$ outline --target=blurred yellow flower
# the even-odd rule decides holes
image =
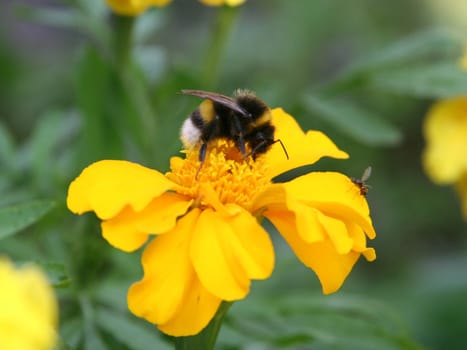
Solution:
[[[423,162],[426,172],[433,181],[438,184],[455,184],[462,199],[464,216],[467,220],[467,187],[466,183],[467,173],[467,96],[443,100],[434,104],[428,112],[424,125],[424,134],[426,141],[426,147],[423,154]]]
[[[348,158],[327,136],[317,131],[303,132],[295,120],[281,109],[273,109],[272,120],[276,129],[275,137],[284,143],[290,159],[287,160],[280,145],[274,144],[267,153],[256,158],[249,157],[245,159],[233,143],[227,140],[211,141],[202,169],[196,177],[199,166],[199,147],[185,152],[186,158],[175,157],[171,158],[171,170],[167,175],[128,161],[104,160],[90,165],[70,184],[67,201],[68,209],[78,214],[93,210],[102,221],[102,234],[109,243],[119,249],[130,252],[140,248],[152,234],[157,235],[145,248],[142,258],[144,278],[130,287],[128,294],[129,309],[136,315],[156,324],[161,331],[174,336],[187,336],[200,332],[214,316],[221,302],[244,299],[249,292],[251,280],[269,278],[274,266],[274,251],[269,235],[259,222],[264,216],[272,222],[301,261],[316,273],[326,294],[338,291],[361,254],[370,262],[376,258],[374,249],[366,247],[366,237],[374,238],[375,234],[365,197],[360,194],[360,189],[345,175],[334,172],[314,172],[284,183],[273,183],[271,179],[288,170],[318,161],[321,157]]]
[[[165,6],[169,4],[172,0],[106,0],[108,5],[116,14],[134,16],[140,14],[149,8],[155,6]]]
[[[198,0],[201,2],[206,5],[211,6],[218,6],[225,5],[232,6],[232,7],[241,5],[247,0]]]
[[[151,7],[159,6],[160,7],[168,5],[172,0],[106,0],[109,7],[116,13],[121,15],[134,16],[138,15],[142,13]],[[209,6],[220,6],[225,5],[233,7],[243,4],[247,0],[198,0],[202,3]]]
[[[57,322],[57,305],[53,291],[49,285],[47,279],[38,268],[31,266],[16,268],[5,258],[0,257],[0,350],[52,350],[57,338],[56,330]]]

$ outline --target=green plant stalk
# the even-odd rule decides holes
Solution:
[[[153,144],[157,127],[156,126],[156,114],[149,98],[146,84],[141,78],[139,70],[133,61],[133,38],[135,23],[137,17],[114,15],[112,16],[114,27],[114,40],[113,44],[114,50],[114,64],[125,93],[131,102],[137,112],[140,119],[140,126],[138,129],[138,135],[135,135],[136,140],[141,146],[146,159],[150,159],[154,149]],[[131,119],[134,116],[124,116]]]
[[[119,70],[123,69],[130,64],[131,66],[131,58],[133,42],[133,34],[135,23],[135,18],[131,16],[122,16],[114,14],[112,16],[112,22],[114,26],[114,43],[113,41],[116,65]]]
[[[211,32],[211,35],[207,49],[205,51],[206,54],[203,61],[202,70],[201,74],[205,88],[210,89],[214,88],[218,75],[219,69],[225,48],[238,16],[239,12],[239,7],[233,7],[223,6],[220,10],[214,26]]]
[[[228,310],[232,304],[231,302],[223,302],[220,306],[216,314],[206,328],[196,335],[192,336],[182,337],[175,338],[175,350],[213,350],[215,346],[222,322]]]

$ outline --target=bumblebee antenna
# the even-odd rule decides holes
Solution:
[[[264,139],[262,142],[257,145],[256,146],[248,155],[247,153],[247,157],[252,155],[254,156],[257,150],[261,147],[268,143],[268,140]],[[268,145],[271,145],[275,143],[280,143],[281,146],[286,156],[287,160],[289,160],[289,156],[287,151],[283,143],[280,139],[278,139],[273,141]]]
[[[274,140],[273,143],[278,143],[276,142],[280,143],[281,146],[286,156],[287,160],[289,160],[289,156],[287,151],[283,143],[280,139],[276,139],[278,140]]]

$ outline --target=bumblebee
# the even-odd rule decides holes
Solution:
[[[370,185],[366,184],[366,182],[369,178],[371,174],[372,169],[369,165],[364,171],[360,179],[355,178],[351,177],[351,181],[360,189],[360,195],[365,196],[366,196],[369,190]]]
[[[259,155],[267,152],[274,143],[280,142],[288,160],[288,155],[284,146],[280,140],[274,140],[275,129],[271,122],[272,116],[269,107],[252,92],[245,90],[236,90],[233,97],[225,96],[217,93],[199,90],[181,90],[183,94],[200,97],[205,99],[199,106],[185,121],[181,130],[181,140],[187,148],[200,144],[199,159],[201,167],[205,159],[209,142],[221,138],[232,140],[245,158],[251,155],[254,159]]]

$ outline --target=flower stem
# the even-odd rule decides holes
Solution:
[[[146,158],[150,159],[154,153],[153,150],[153,142],[157,129],[156,114],[149,96],[146,82],[142,78],[140,70],[133,60],[133,42],[134,30],[136,21],[135,17],[129,16],[122,16],[114,14],[112,18],[114,27],[114,39],[113,43],[115,67],[126,98],[129,102],[130,106],[135,109],[139,124],[132,129],[134,133],[134,139],[141,149]],[[134,116],[127,113],[123,116],[127,121],[127,125],[132,125]],[[122,131],[128,134],[128,128]]]
[[[115,56],[116,64],[119,69],[124,69],[124,67],[131,63],[132,44],[133,36],[133,32],[135,20],[133,16],[122,16],[113,14],[112,20],[114,24],[115,35],[114,36],[114,52]]]
[[[232,303],[228,302],[223,302],[219,308],[216,314],[206,328],[196,335],[192,336],[175,338],[175,350],[213,350],[215,346],[216,342],[224,316],[225,316]]]
[[[220,10],[213,29],[211,32],[211,36],[204,60],[202,75],[204,84],[207,89],[212,89],[214,86],[217,79],[220,64],[226,44],[236,21],[239,11],[238,7],[233,7],[223,6]]]

